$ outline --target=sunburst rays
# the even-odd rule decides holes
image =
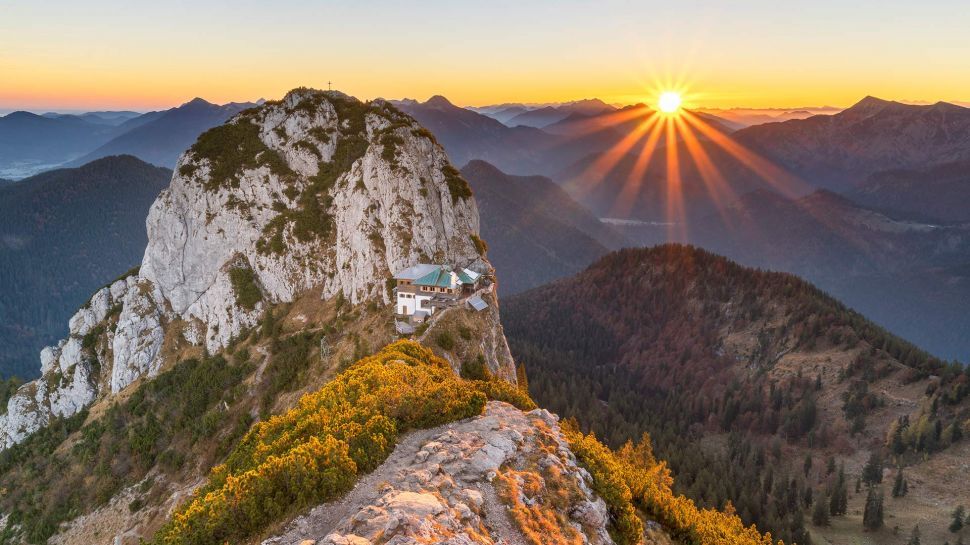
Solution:
[[[668,240],[684,241],[688,239],[689,206],[687,190],[705,192],[725,226],[731,226],[732,218],[725,208],[739,199],[738,192],[712,155],[716,151],[718,156],[727,157],[751,174],[763,186],[790,198],[804,192],[807,185],[797,177],[754,152],[726,133],[724,128],[689,109],[696,96],[689,92],[683,79],[659,82],[652,95],[659,98],[674,93],[683,101],[678,108],[665,112],[650,107],[626,108],[615,113],[577,122],[573,135],[584,135],[630,123],[636,124],[629,130],[625,131],[616,143],[592,160],[573,181],[571,187],[581,196],[596,191],[601,183],[619,170],[621,162],[629,168],[608,210],[610,217],[628,218],[636,213],[635,207],[643,202],[644,194],[662,198],[662,218],[650,218],[666,225]],[[643,187],[648,179],[660,184],[651,188]],[[647,173],[653,167],[658,175],[652,178]]]

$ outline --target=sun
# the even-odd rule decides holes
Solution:
[[[671,91],[667,91],[660,94],[658,102],[658,106],[661,112],[669,114],[677,112],[680,108],[682,101],[681,95],[679,93]]]

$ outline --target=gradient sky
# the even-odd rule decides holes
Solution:
[[[0,109],[156,109],[178,105],[198,95],[217,103],[281,97],[288,89],[302,85],[324,88],[331,79],[334,87],[362,98],[425,98],[440,93],[465,106],[511,101],[546,102],[596,96],[612,102],[652,101],[656,89],[677,83],[690,91],[688,106],[741,107],[847,106],[866,95],[916,102],[970,101],[970,9],[959,1],[737,1],[733,2],[553,1],[340,1],[280,0],[274,1],[0,0]]]

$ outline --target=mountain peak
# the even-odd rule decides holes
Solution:
[[[214,106],[214,104],[206,100],[199,97],[197,97],[181,105],[179,108],[193,108]]]
[[[855,104],[843,111],[843,113],[861,113],[868,114],[875,113],[884,109],[894,103],[890,101],[868,95]]]
[[[424,103],[425,106],[442,108],[443,107],[455,107],[453,103],[451,102],[445,97],[441,95],[435,95],[430,98]]]
[[[843,111],[842,114],[846,114],[866,117],[880,113],[890,109],[907,108],[907,105],[898,102],[882,99],[869,95],[864,98],[852,106]]]
[[[3,117],[9,120],[17,120],[36,119],[45,117],[30,112],[24,111],[15,111],[8,114]]]
[[[967,108],[959,105],[948,102],[943,101],[939,101],[930,106],[930,110],[943,112],[950,111],[966,111]]]
[[[891,103],[890,101],[876,97],[871,95],[867,95],[862,99],[848,109],[858,108],[862,108],[883,107]]]
[[[577,106],[596,106],[608,108],[613,108],[600,99],[596,98],[587,98],[578,100],[568,103],[568,105]]]
[[[828,189],[819,189],[799,199],[800,202],[811,205],[820,205],[828,207],[849,207],[856,206],[850,200],[841,194]]]

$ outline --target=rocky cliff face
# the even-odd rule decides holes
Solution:
[[[341,297],[354,305],[365,301],[390,302],[386,281],[394,271],[422,261],[435,261],[492,273],[491,264],[477,252],[472,236],[479,232],[478,212],[469,188],[431,135],[413,120],[382,100],[365,104],[339,93],[298,89],[279,101],[244,111],[224,125],[207,132],[180,158],[170,186],[155,201],[147,220],[149,240],[140,271],[98,292],[72,320],[69,338],[41,353],[44,377],[23,387],[9,402],[6,415],[0,416],[0,446],[9,447],[46,424],[52,416],[72,416],[101,396],[119,392],[141,377],[155,375],[166,362],[165,343],[177,338],[215,353],[258,322],[266,309],[315,288],[326,298]],[[494,371],[512,377],[511,360],[504,338],[486,359]],[[502,335],[495,315],[489,322],[492,334]]]

